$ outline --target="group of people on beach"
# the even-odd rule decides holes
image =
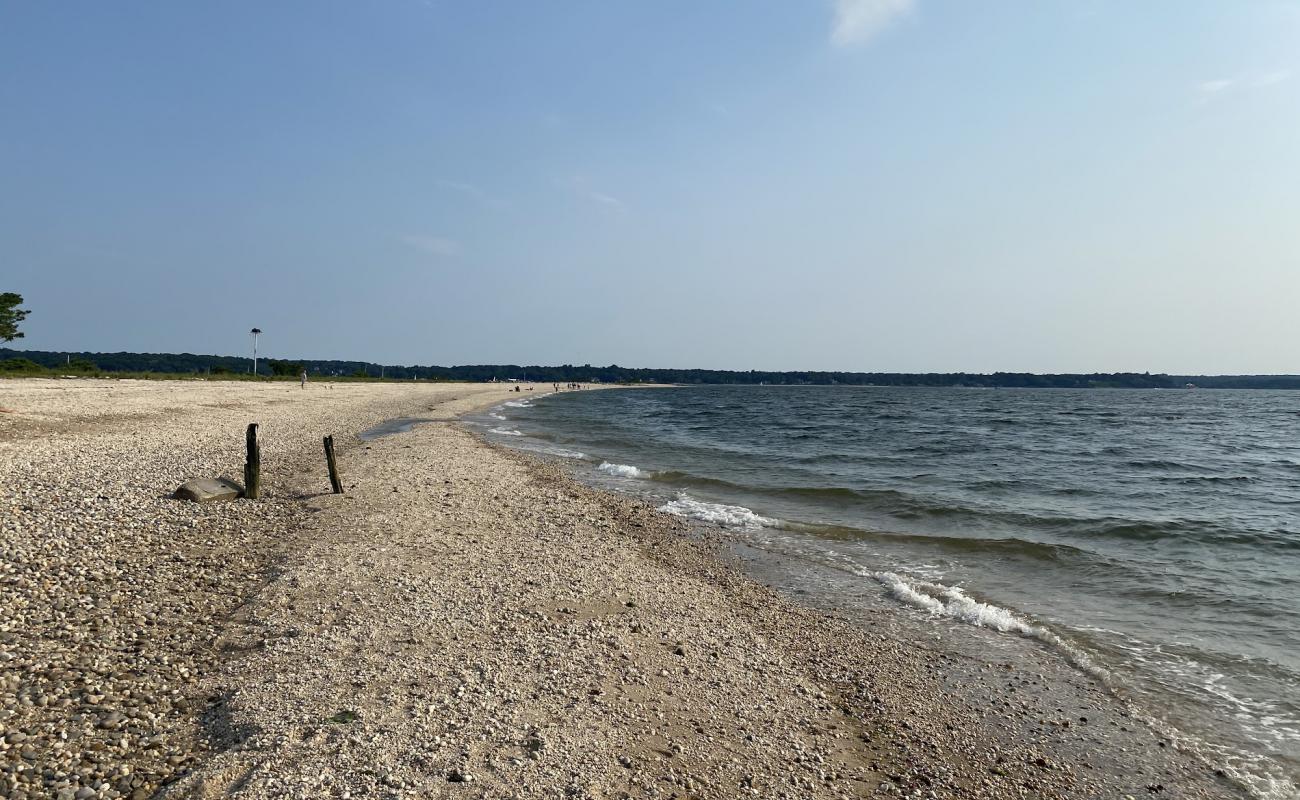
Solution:
[[[571,382],[564,385],[565,390],[579,390],[584,388],[583,384]],[[553,389],[556,393],[561,390],[559,383],[553,383]]]

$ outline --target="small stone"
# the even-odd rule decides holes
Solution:
[[[199,503],[232,501],[244,495],[244,486],[225,478],[206,478],[188,481],[176,489],[174,493],[174,498]]]

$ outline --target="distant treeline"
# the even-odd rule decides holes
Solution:
[[[848,385],[1014,388],[1181,388],[1190,383],[1202,388],[1300,389],[1300,375],[1193,376],[1140,373],[1050,374],[1014,373],[881,373],[793,371],[789,372],[627,368],[614,365],[602,367],[588,365],[534,366],[506,365],[418,366],[384,365],[360,361],[260,359],[259,374],[297,375],[304,367],[312,377],[361,377],[476,382],[511,379],[542,383],[634,383]],[[27,351],[0,348],[0,372],[21,372],[22,361],[52,370],[154,373],[187,374],[250,374],[252,361],[247,357],[182,354],[108,353]]]

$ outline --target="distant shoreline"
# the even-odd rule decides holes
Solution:
[[[389,365],[363,361],[260,358],[258,376],[267,379],[297,380],[304,367],[310,379],[454,382],[490,382],[655,384],[782,385],[908,386],[942,388],[1188,389],[1241,389],[1300,390],[1300,375],[1183,375],[1141,372],[1084,373],[974,372],[925,373],[830,371],[755,371],[575,365],[548,366],[505,364],[445,366]],[[187,353],[110,353],[0,349],[0,376],[33,376],[124,377],[180,379],[201,377],[228,380],[252,379],[252,358],[238,356],[198,355]]]

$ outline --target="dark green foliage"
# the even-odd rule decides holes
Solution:
[[[42,366],[26,358],[9,358],[0,361],[0,373],[16,373],[20,372],[27,373],[39,373],[45,371]]]
[[[1003,388],[1149,388],[1182,389],[1187,382],[1205,388],[1300,389],[1300,375],[1227,376],[1184,376],[1144,373],[1046,374],[1016,373],[909,373],[783,372],[627,368],[614,365],[605,367],[565,365],[558,366],[468,365],[451,367],[429,366],[384,366],[383,373],[389,380],[458,381],[476,382],[515,379],[539,383],[616,383],[858,385]],[[229,356],[209,356],[189,354],[82,353],[19,351],[0,347],[0,358],[23,358],[57,371],[66,369],[67,358],[87,361],[106,373],[150,373],[248,376],[252,359]],[[314,378],[350,378],[376,380],[381,371],[379,364],[351,361],[304,360],[271,362],[273,375],[296,378],[304,366]],[[287,365],[288,372],[276,371],[276,364]]]
[[[278,376],[299,376],[305,367],[301,363],[276,360],[269,360],[269,365],[273,375]]]
[[[94,363],[87,359],[78,357],[70,360],[61,368],[64,372],[75,373],[96,373],[100,371],[99,367]]]
[[[0,294],[0,341],[12,341],[19,338],[24,338],[24,334],[18,330],[18,325],[27,317],[30,311],[18,308],[23,302],[22,296],[16,293],[6,292]]]

